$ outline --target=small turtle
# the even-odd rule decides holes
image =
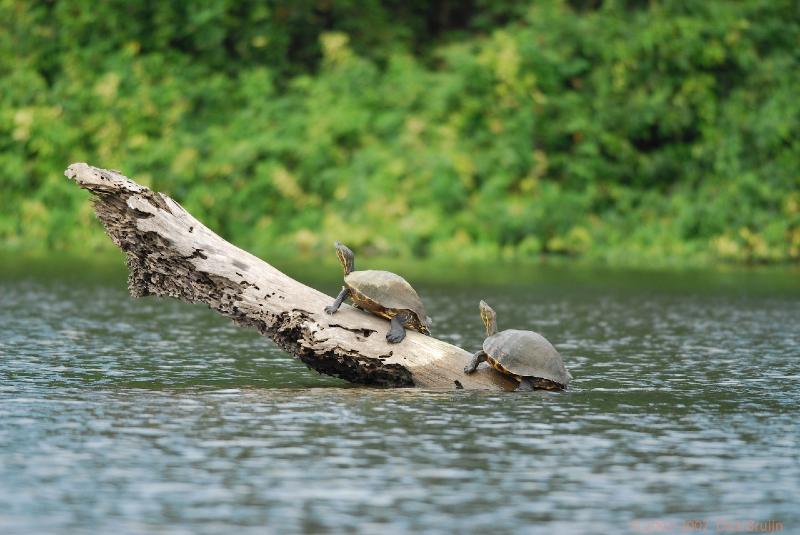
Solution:
[[[337,241],[335,245],[337,255],[343,267],[345,285],[331,306],[324,307],[327,314],[334,314],[348,295],[357,307],[391,321],[391,326],[385,337],[389,343],[399,343],[405,338],[405,328],[414,329],[426,335],[430,334],[430,318],[426,316],[423,304],[415,290],[405,279],[391,272],[376,270],[354,271],[354,254],[348,247]]]
[[[560,355],[554,347],[541,335],[532,331],[508,329],[497,333],[496,314],[486,302],[480,301],[480,314],[486,329],[487,337],[483,343],[483,349],[475,353],[471,361],[464,369],[465,374],[474,373],[481,362],[486,361],[495,369],[518,380],[520,384],[517,390],[530,390],[534,389],[561,390],[566,388],[572,378],[571,374],[566,370]]]

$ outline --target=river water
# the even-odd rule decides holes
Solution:
[[[278,350],[268,339],[236,327],[203,306],[153,298],[134,300],[125,294],[124,273],[74,269],[26,270],[17,266],[0,277],[0,533],[293,533],[297,532],[430,533],[733,533],[755,527],[800,531],[800,272],[626,273],[533,269],[480,276],[478,282],[417,285],[435,322],[435,335],[473,351],[483,339],[477,303],[485,298],[497,311],[500,328],[531,328],[555,343],[575,379],[568,393],[502,393],[366,389],[316,374]],[[340,286],[334,274],[313,284],[334,296]]]

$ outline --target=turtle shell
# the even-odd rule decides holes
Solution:
[[[534,331],[508,329],[497,333],[485,339],[483,349],[489,358],[495,361],[503,371],[518,376],[543,378],[560,384],[566,387],[572,379],[571,375],[566,369],[559,353],[544,337]]]
[[[410,311],[414,317],[407,325],[428,335],[428,320],[423,304],[417,293],[407,281],[398,275],[390,272],[379,270],[364,270],[362,271],[353,271],[344,277],[344,282],[351,291],[351,297],[355,304],[378,315],[389,319],[402,310]]]

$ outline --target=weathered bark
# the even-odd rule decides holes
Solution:
[[[142,186],[115,171],[96,168],[83,163],[75,163],[64,174],[95,195],[94,210],[114,243],[127,253],[129,291],[134,296],[168,296],[190,302],[201,302],[239,324],[255,328],[314,370],[360,384],[389,387],[455,388],[504,390],[517,386],[486,366],[468,377],[462,370],[471,357],[465,350],[410,330],[401,344],[387,344],[384,335],[388,328],[387,321],[346,305],[333,316],[326,315],[322,309],[334,299],[295,280],[256,257],[232,245],[210,230],[169,197]]]

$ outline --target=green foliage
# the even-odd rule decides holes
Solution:
[[[361,253],[475,260],[515,260],[557,254],[617,263],[706,261],[781,262],[800,260],[800,11],[791,0],[626,2],[621,1],[463,2],[325,2],[321,0],[274,2],[198,0],[187,2],[71,2],[35,3],[0,0],[0,237],[6,248],[87,251],[108,247],[92,220],[86,196],[61,176],[68,162],[83,161],[115,169],[170,194],[214,229],[246,249],[329,255],[332,240],[342,239]]]

